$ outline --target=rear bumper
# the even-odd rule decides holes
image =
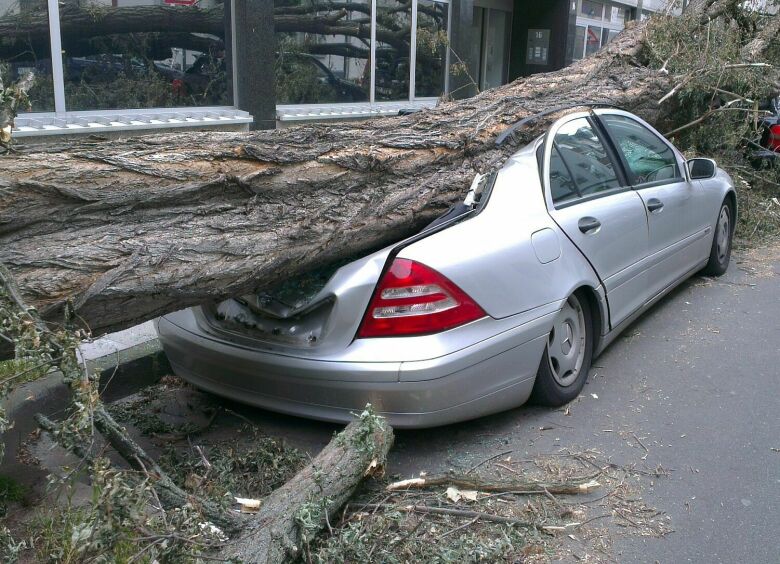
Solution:
[[[456,352],[428,360],[411,362],[345,362],[287,356],[246,347],[214,337],[200,329],[191,310],[186,310],[158,319],[157,326],[160,340],[176,374],[198,387],[233,400],[284,413],[335,422],[347,422],[369,402],[396,427],[403,428],[436,426],[474,418],[518,406],[525,402],[530,394],[553,314],[545,315]]]

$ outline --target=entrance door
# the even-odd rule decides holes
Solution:
[[[484,9],[486,13],[484,25],[482,52],[482,75],[480,79],[480,88],[483,90],[503,85],[507,82],[508,61],[511,27],[511,12],[495,9]]]
[[[512,12],[502,9],[482,7],[474,7],[471,32],[474,39],[473,46],[468,54],[468,68],[471,79],[475,81],[480,91],[506,84],[508,73]]]

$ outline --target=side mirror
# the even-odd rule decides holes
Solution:
[[[696,158],[686,161],[691,179],[706,179],[713,178],[715,175],[717,170],[717,166],[714,160],[705,158]]]

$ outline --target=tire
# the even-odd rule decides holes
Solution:
[[[563,405],[573,400],[578,396],[585,384],[591,364],[593,351],[593,319],[588,300],[582,295],[575,293],[570,297],[556,316],[540,363],[531,397],[532,401],[537,404],[554,407]]]
[[[716,221],[714,234],[709,259],[707,264],[701,272],[702,274],[712,276],[720,276],[725,273],[729,265],[731,252],[735,218],[734,207],[729,198],[725,199],[720,208]]]

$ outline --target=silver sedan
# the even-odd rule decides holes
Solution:
[[[629,113],[609,108],[567,115],[554,123],[547,133],[513,155],[498,172],[476,178],[464,202],[416,236],[345,265],[307,295],[249,295],[174,313],[157,320],[158,333],[175,373],[196,386],[225,397],[280,412],[344,423],[369,402],[396,427],[427,427],[469,419],[519,406],[528,400],[555,407],[571,401],[581,392],[593,360],[627,325],[671,289],[697,271],[720,276],[728,267],[736,213],[736,197],[732,180],[709,159],[686,159],[649,124]]]

